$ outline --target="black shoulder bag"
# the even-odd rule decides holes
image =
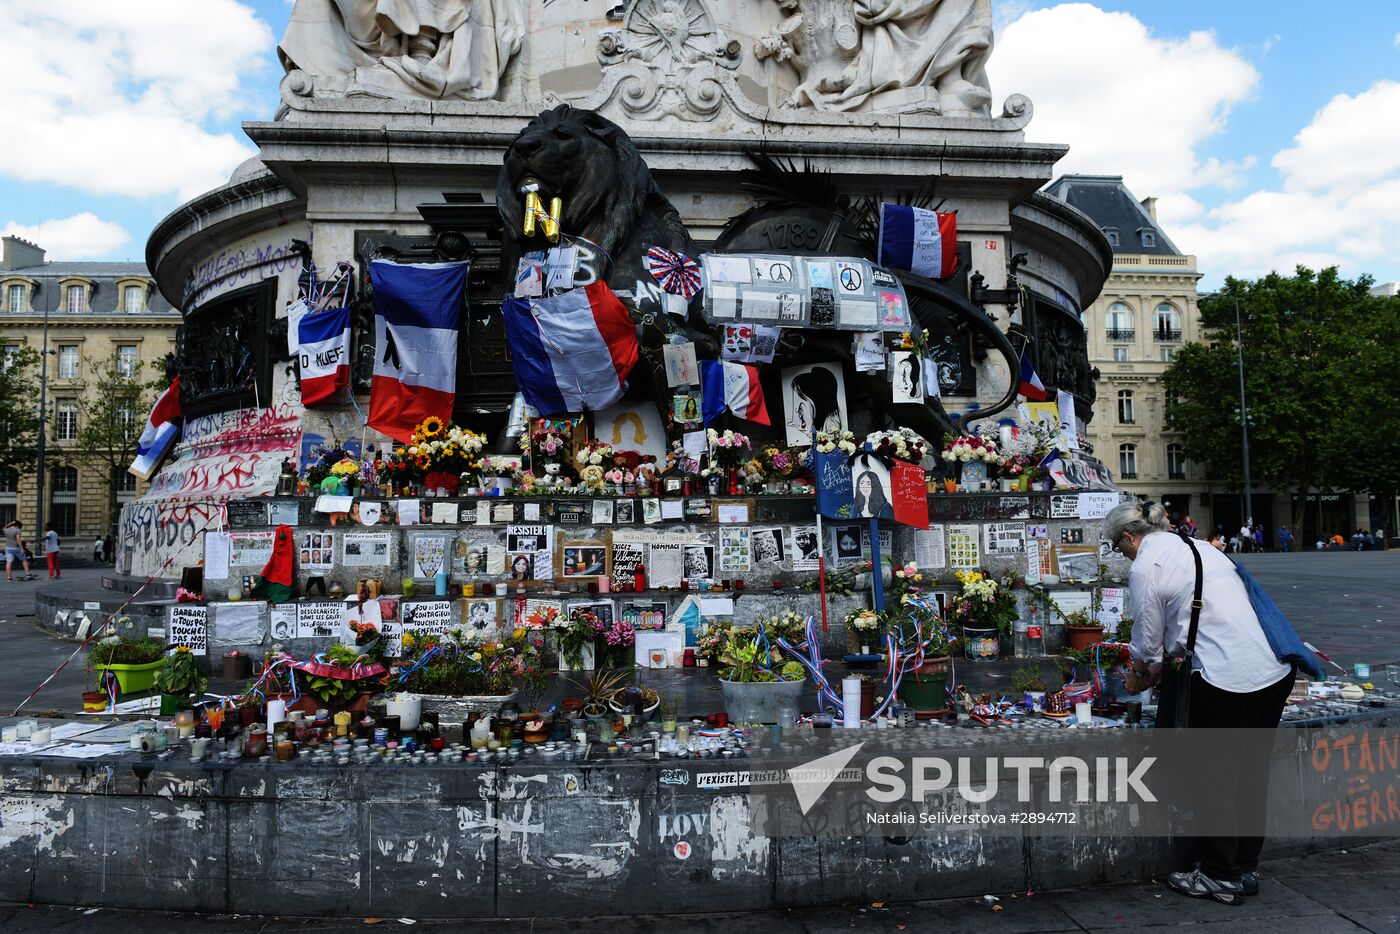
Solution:
[[[1195,583],[1188,634],[1183,655],[1174,659],[1165,659],[1159,687],[1159,705],[1156,726],[1166,728],[1186,728],[1189,724],[1191,682],[1194,664],[1194,654],[1201,610],[1203,606],[1203,567],[1199,552],[1183,531],[1180,537],[1191,552],[1195,566]]]

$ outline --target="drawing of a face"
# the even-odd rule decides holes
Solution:
[[[872,482],[869,472],[861,476],[858,482],[858,492],[864,497],[868,498],[872,490]]]

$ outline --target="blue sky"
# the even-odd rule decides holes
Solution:
[[[1400,237],[1400,7],[1398,0],[1341,0],[1328,4],[1255,0],[1098,0],[1094,4],[993,0],[999,35],[989,71],[997,107],[1010,92],[1028,93],[1037,107],[1027,137],[1072,145],[1061,170],[1123,175],[1138,196],[1156,195],[1166,230],[1183,250],[1198,254],[1208,288],[1227,273],[1254,275],[1299,263],[1340,265],[1349,276],[1367,271],[1381,281],[1400,279],[1400,257],[1386,248]],[[0,147],[0,229],[39,239],[54,259],[141,259],[150,227],[183,200],[218,183],[252,150],[238,123],[272,116],[281,72],[273,49],[292,6],[285,0],[127,0],[121,4],[83,0],[0,0],[7,29],[0,37],[0,79],[27,145]]]

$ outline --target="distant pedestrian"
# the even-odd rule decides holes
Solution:
[[[1261,553],[1265,552],[1264,543],[1264,531],[1262,525],[1255,526],[1253,537],[1254,544],[1256,552]]]
[[[1385,536],[1385,531],[1382,527],[1375,530],[1375,537],[1378,549],[1385,550],[1387,547],[1387,542]]]
[[[1288,526],[1284,525],[1280,529],[1278,533],[1278,539],[1281,551],[1285,553],[1291,552],[1293,537],[1292,533]]]
[[[1253,531],[1247,523],[1241,526],[1238,534],[1239,538],[1240,546],[1239,550],[1246,552],[1250,550],[1254,540]]]
[[[59,562],[60,552],[60,540],[58,534],[51,523],[45,523],[44,549],[48,570],[48,577],[53,578],[61,577],[61,570]]]
[[[1229,552],[1237,554],[1240,552],[1241,544],[1241,539],[1238,533],[1232,535],[1229,540]]]
[[[93,548],[93,559],[99,563],[105,563],[105,543],[103,537],[99,537],[94,541]]]
[[[111,564],[115,564],[115,553],[113,549],[113,536],[109,534],[103,538],[103,549],[105,557],[107,563]]]
[[[1194,538],[1198,536],[1199,529],[1192,519],[1191,515],[1187,515],[1182,526],[1187,535]]]
[[[13,563],[17,560],[21,562],[23,569],[21,580],[34,580],[34,575],[30,573],[30,569],[25,541],[22,532],[22,523],[18,520],[11,520],[3,529],[7,581],[13,581],[12,569]]]

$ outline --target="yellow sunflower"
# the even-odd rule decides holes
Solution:
[[[430,439],[438,436],[443,431],[444,425],[443,420],[436,416],[428,416],[420,424],[417,428],[415,433],[424,438]]]

